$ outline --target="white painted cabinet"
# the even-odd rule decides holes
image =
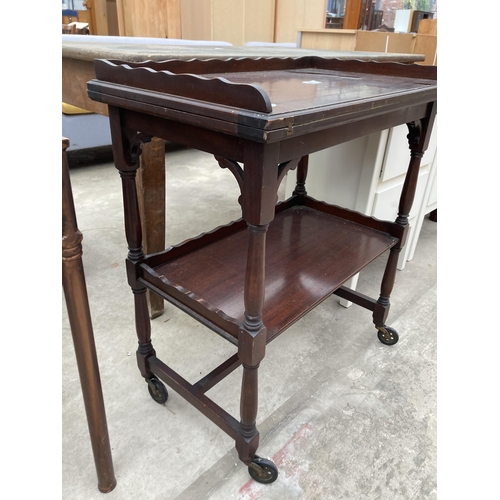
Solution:
[[[306,188],[309,196],[333,204],[342,206],[380,219],[395,220],[398,214],[399,200],[410,158],[410,153],[406,137],[408,130],[406,124],[366,136],[310,155]],[[398,269],[403,269],[408,261],[413,258],[424,216],[437,207],[437,187],[436,183],[437,157],[437,120],[436,120],[427,151],[422,159],[415,198],[409,217],[410,228],[407,241],[398,261]],[[295,186],[295,175],[290,171],[286,181],[286,195],[290,196]],[[354,277],[347,285],[355,288],[358,277]],[[341,300],[345,306],[350,304]]]

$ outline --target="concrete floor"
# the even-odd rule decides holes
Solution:
[[[333,295],[268,346],[261,368],[258,423],[261,435],[259,455],[271,458],[279,468],[279,479],[271,485],[262,485],[251,480],[246,467],[238,461],[232,440],[172,390],[167,404],[159,405],[152,400],[135,364],[136,347],[132,295],[125,279],[124,260],[126,254],[120,180],[112,163],[102,162],[70,168],[79,228],[83,234],[83,258],[114,462],[117,486],[110,494],[99,493],[66,308],[63,298],[63,373],[62,499],[155,500],[257,500],[327,500],[331,499],[402,500],[436,499],[436,223],[425,219],[414,259],[397,276],[388,324],[398,330],[401,340],[393,347],[383,346],[377,339],[370,312],[355,305],[344,309]],[[237,182],[227,170],[221,170],[210,155],[184,149],[167,151],[167,244],[173,244],[239,217]],[[159,357],[192,383],[235,352],[235,347],[167,303],[164,315],[152,321],[153,342]],[[239,413],[240,367],[207,394],[237,418]],[[363,271],[357,289],[376,298],[385,261],[383,256]]]

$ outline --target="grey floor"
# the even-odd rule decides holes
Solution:
[[[425,218],[414,259],[397,275],[389,321],[400,333],[400,342],[392,347],[382,345],[377,339],[369,312],[355,305],[344,309],[333,295],[268,346],[260,371],[258,426],[261,434],[260,455],[271,458],[279,467],[279,479],[267,487],[251,480],[245,466],[238,461],[233,441],[172,390],[167,404],[159,405],[152,400],[135,364],[136,343],[132,296],[125,277],[124,262],[126,252],[119,176],[112,163],[102,162],[71,167],[71,178],[79,227],[83,235],[83,258],[117,483],[111,494],[99,493],[66,309],[63,297],[63,332],[62,499],[157,500],[240,500],[437,499],[436,458],[436,287],[436,260],[437,224]],[[222,170],[209,155],[184,149],[167,151],[167,245],[173,244],[239,217],[236,182],[228,170]],[[233,346],[167,303],[164,315],[152,321],[153,342],[159,357],[192,383],[235,352]],[[239,409],[240,369],[238,369],[207,394],[237,418]],[[376,297],[385,261],[383,256],[362,272],[357,289]]]

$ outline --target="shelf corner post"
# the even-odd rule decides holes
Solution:
[[[298,164],[297,171],[297,176],[296,185],[294,190],[292,194],[295,195],[305,197],[303,196],[307,196],[306,185],[306,181],[308,170],[309,155],[306,155],[301,158]]]
[[[253,459],[259,443],[259,433],[256,426],[256,421],[258,410],[258,368],[265,355],[267,332],[262,317],[265,289],[265,268],[266,236],[269,223],[273,221],[278,180],[279,152],[279,144],[270,144],[258,145],[247,143],[245,152],[242,188],[242,203],[243,219],[247,222],[249,237],[244,292],[244,304],[245,308],[244,319],[238,336],[238,355],[243,367],[240,406],[240,429],[236,441],[236,447],[240,460],[248,465]]]
[[[373,321],[376,327],[384,327],[390,306],[390,296],[394,287],[399,253],[405,244],[409,226],[409,215],[415,196],[420,168],[421,160],[427,148],[436,114],[437,102],[429,102],[427,114],[423,119],[407,123],[409,132],[407,136],[410,152],[410,161],[400,197],[398,215],[395,222],[403,228],[402,238],[391,250],[382,281],[380,295],[373,313]]]
[[[262,318],[262,310],[264,301],[265,281],[265,257],[266,235],[268,224],[257,226],[248,223],[249,241],[244,293],[245,311],[243,323],[240,329],[238,340],[238,356],[243,366],[240,405],[240,431],[236,440],[236,447],[240,458],[245,464],[249,464],[253,459],[259,443],[259,433],[256,426],[256,421],[258,410],[258,368],[265,354],[267,331]]]
[[[134,296],[135,318],[136,331],[138,339],[138,348],[136,353],[138,366],[143,377],[147,379],[154,376],[148,367],[147,359],[155,354],[151,341],[151,327],[145,286],[139,283],[137,279],[137,268],[144,255],[142,245],[142,229],[136,179],[139,166],[140,145],[144,142],[149,142],[151,137],[125,128],[122,123],[121,110],[109,105],[109,115],[113,149],[113,154],[115,165],[121,176],[124,208],[125,231],[128,247],[128,253],[126,261],[127,278]]]

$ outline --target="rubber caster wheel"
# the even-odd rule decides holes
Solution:
[[[399,336],[396,330],[390,327],[385,326],[383,327],[378,327],[378,338],[380,342],[386,345],[393,345],[397,343],[399,339]]]
[[[265,484],[269,484],[277,480],[278,474],[278,470],[275,464],[270,460],[259,457],[256,455],[248,467],[249,473],[252,478],[258,482]]]
[[[147,380],[148,386],[148,390],[153,400],[159,404],[163,404],[167,401],[168,397],[168,393],[166,388],[164,384],[160,380],[155,377]]]

